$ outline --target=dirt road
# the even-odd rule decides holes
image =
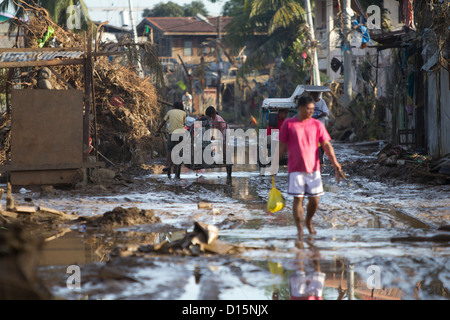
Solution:
[[[69,228],[73,231],[45,244],[38,275],[55,296],[72,299],[289,299],[288,276],[299,268],[299,261],[303,262],[306,272],[312,272],[316,261],[326,275],[323,299],[348,299],[347,284],[351,264],[354,270],[355,299],[450,299],[450,250],[448,241],[391,241],[391,239],[414,236],[429,237],[450,233],[436,230],[439,225],[450,224],[450,186],[407,184],[399,180],[377,181],[357,174],[357,170],[348,176],[348,180],[336,185],[330,166],[323,168],[323,178],[326,191],[314,220],[317,235],[308,237],[303,251],[294,247],[296,232],[291,213],[292,198],[286,197],[287,205],[281,212],[274,214],[267,213],[265,207],[272,178],[260,176],[256,167],[234,167],[232,183],[227,183],[225,172],[200,172],[182,171],[181,180],[168,180],[164,174],[135,177],[137,182],[118,192],[103,191],[99,194],[91,195],[69,191],[58,191],[54,197],[41,198],[28,194],[36,204],[42,203],[49,207],[89,217],[101,214],[118,206],[152,210],[162,222],[120,227],[113,230],[97,230],[80,223]],[[215,225],[219,228],[219,239],[245,248],[242,254],[185,256],[143,252],[138,246],[178,240],[192,230],[194,220]],[[335,144],[338,160],[348,168],[358,159],[365,161],[374,159],[378,148],[358,147],[347,144]],[[79,265],[81,272],[81,290],[72,290],[66,286],[68,265]],[[286,195],[287,172],[280,172],[276,178],[277,187]],[[198,202],[211,202],[212,208],[199,208]]]

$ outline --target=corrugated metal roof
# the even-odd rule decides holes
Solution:
[[[218,17],[209,17],[207,18],[211,25],[203,21],[199,21],[192,17],[147,17],[138,25],[139,33],[141,34],[145,24],[151,24],[162,32],[172,34],[181,33],[185,34],[188,33],[196,34],[201,33],[210,33],[217,34],[217,29]],[[232,21],[232,17],[220,17],[221,32],[225,33],[227,25]]]
[[[0,62],[18,62],[41,61],[45,61],[52,60],[56,58],[71,58],[73,59],[80,58],[84,53],[80,51],[65,51],[61,52],[4,52],[0,54]]]

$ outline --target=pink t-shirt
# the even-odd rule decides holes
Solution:
[[[216,114],[215,120],[213,121],[212,122],[212,127],[219,130],[224,134],[224,132],[227,127],[227,125],[225,121],[220,115]]]
[[[305,121],[299,121],[296,116],[295,118],[286,119],[280,129],[279,140],[287,145],[288,155],[288,172],[304,172],[311,173],[316,171],[320,171],[320,162],[318,148],[318,144],[332,140],[324,125],[318,120],[311,118]]]

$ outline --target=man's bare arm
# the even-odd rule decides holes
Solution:
[[[339,173],[342,169],[341,166],[338,161],[335,154],[334,149],[330,141],[326,141],[322,143],[322,147],[330,160],[331,161],[336,173],[336,178],[338,182],[340,181],[340,177]]]
[[[284,143],[280,141],[279,144],[279,159],[281,159],[287,151],[287,145]]]

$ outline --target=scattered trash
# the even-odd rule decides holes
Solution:
[[[27,193],[32,191],[30,190],[28,190],[24,188],[21,188],[19,192],[22,193]]]
[[[198,205],[198,209],[212,209],[212,204],[210,203],[203,202],[199,202]]]
[[[218,240],[218,234],[219,230],[217,227],[203,223],[198,222],[194,222],[194,230],[191,232],[186,234],[182,239],[172,242],[164,241],[158,244],[152,245],[144,245],[139,247],[139,252],[155,252],[163,254],[167,254],[198,255],[202,253],[231,254],[242,253],[245,248]]]
[[[221,212],[220,211],[218,208],[214,208],[210,210],[209,214],[214,215],[220,215]]]

